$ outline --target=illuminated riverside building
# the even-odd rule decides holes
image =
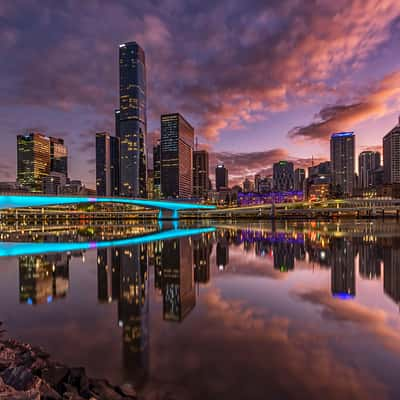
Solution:
[[[68,175],[68,152],[63,139],[59,138],[50,137],[50,171],[55,173],[64,175],[66,178]]]
[[[355,296],[355,253],[353,245],[350,240],[343,238],[333,238],[331,242],[332,249],[331,254],[331,291],[333,296],[345,299],[346,298],[350,298]]]
[[[228,188],[229,186],[229,182],[228,171],[223,164],[220,164],[216,166],[215,173],[216,191],[218,192],[223,188]]]
[[[164,198],[191,198],[193,191],[193,158],[194,136],[194,128],[178,113],[161,115],[161,190]]]
[[[193,151],[193,196],[200,198],[206,198],[208,193],[209,187],[209,156],[207,151],[203,150]]]
[[[156,145],[153,148],[153,196],[155,199],[159,199],[162,197],[161,188],[161,145],[159,140]]]
[[[296,168],[294,172],[294,190],[299,191],[303,191],[303,189],[305,178],[305,170],[302,168]]]
[[[65,298],[68,292],[69,286],[69,257],[64,253],[56,254],[36,256],[23,256],[19,257],[19,293],[20,303],[32,304],[36,305],[50,303],[58,299]]]
[[[145,54],[141,47],[135,42],[130,42],[119,45],[120,102],[119,113],[116,112],[116,130],[120,140],[120,193],[122,196],[135,197],[146,197],[146,176],[147,172],[146,159],[146,134],[147,130],[146,107],[146,77]]]
[[[294,168],[292,162],[284,161],[280,161],[273,164],[273,186],[274,190],[281,192],[294,191]]]
[[[96,193],[100,196],[115,196],[119,194],[119,174],[120,176],[119,161],[120,154],[119,147],[119,138],[111,135],[106,132],[96,133]]]
[[[374,173],[380,166],[380,159],[381,157],[379,152],[371,151],[364,151],[359,154],[358,169],[359,167],[359,187],[362,189],[367,189],[372,187],[375,185],[374,178]]]
[[[332,182],[335,195],[351,196],[353,193],[355,185],[355,136],[353,132],[339,132],[331,135],[330,145],[331,165]]]
[[[148,287],[148,264],[146,246],[132,246],[128,247],[118,248],[119,253],[120,281],[120,294],[118,304],[118,324],[122,330],[123,346],[123,361],[125,378],[130,380],[134,379],[138,385],[143,382],[147,376],[149,363],[149,310]]]
[[[162,271],[163,275],[162,280],[163,290],[163,320],[180,322],[186,317],[195,306],[196,300],[195,291],[193,261],[193,251],[190,238],[186,238],[176,239],[165,241],[163,243],[161,258]]]
[[[399,118],[399,123],[388,133],[384,136],[383,141],[383,155],[384,177],[384,183],[389,184],[400,184],[400,116]]]
[[[51,162],[50,157],[50,138],[40,133],[34,132],[25,135],[17,135],[17,179],[18,183],[33,192],[42,192],[42,184],[43,178],[49,175]]]
[[[97,271],[98,293],[98,301],[101,303],[107,303],[119,300],[120,292],[120,252],[118,248],[106,248],[97,250]]]

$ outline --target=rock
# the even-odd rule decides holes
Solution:
[[[32,373],[27,369],[22,366],[19,366],[14,368],[10,367],[3,371],[0,375],[6,385],[11,386],[18,390],[27,390],[32,388],[38,378],[34,377]]]
[[[62,396],[55,390],[46,383],[44,382],[43,381],[39,388],[40,393],[41,397],[41,400],[61,400],[62,398]]]
[[[119,393],[125,397],[136,399],[137,397],[137,393],[132,384],[126,383],[120,386],[116,389]]]
[[[62,389],[61,388],[61,384],[67,379],[67,375],[69,374],[70,370],[66,367],[62,365],[54,364],[48,366],[41,370],[41,378],[43,379],[50,385],[58,390]]]
[[[91,380],[89,385],[91,394],[95,399],[104,400],[122,400],[125,398],[117,392],[106,380]]]

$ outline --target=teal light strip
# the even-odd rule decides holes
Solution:
[[[65,196],[31,196],[33,195],[10,196],[4,195],[6,196],[0,196],[0,209],[18,208],[27,207],[38,207],[73,204],[92,203],[111,203],[128,204],[146,207],[176,211],[185,210],[215,209],[215,206],[181,202],[175,202],[160,200],[161,201],[154,200],[136,199],[112,197],[95,197]]]
[[[173,239],[182,237],[214,232],[217,229],[214,227],[206,227],[208,228],[185,229],[174,229],[155,233],[144,236],[125,239],[106,241],[95,242],[47,243],[42,243],[32,242],[28,243],[8,242],[0,242],[0,257],[4,257],[28,255],[43,254],[47,253],[62,252],[85,250],[112,247],[121,247],[145,244],[154,241]]]

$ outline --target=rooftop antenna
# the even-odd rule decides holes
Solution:
[[[313,155],[312,156],[312,168],[314,166],[314,162]]]
[[[198,136],[196,136],[195,150],[198,151]]]

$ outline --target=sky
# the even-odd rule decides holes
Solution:
[[[95,133],[100,130],[114,132],[114,109],[118,108],[118,47],[121,42],[136,41],[145,49],[147,74],[148,151],[159,133],[161,113],[179,112],[193,125],[200,145],[210,151],[210,172],[218,162],[224,162],[229,171],[232,184],[257,173],[270,174],[272,163],[284,159],[293,161],[296,167],[308,167],[312,162],[329,159],[329,139],[331,132],[355,131],[357,151],[381,148],[382,138],[398,121],[400,97],[400,9],[398,0],[254,0],[243,1],[223,0],[155,0],[144,1],[122,0],[0,0],[0,181],[14,180],[16,172],[16,135],[34,129],[49,135],[64,138],[69,150],[70,178],[80,179],[90,187],[95,187]]]

